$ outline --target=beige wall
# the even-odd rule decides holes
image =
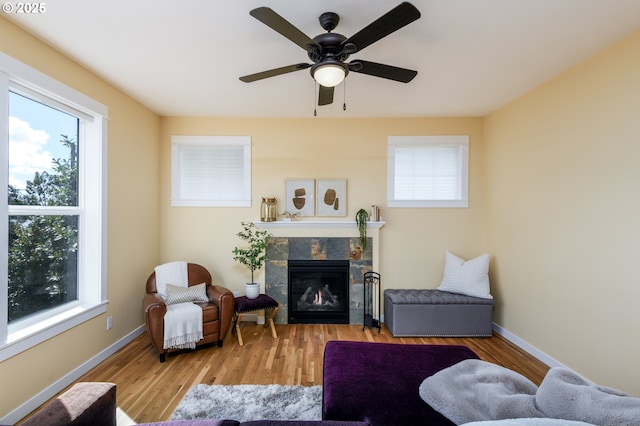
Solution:
[[[140,305],[144,290],[144,283],[149,272],[158,261],[160,255],[159,218],[157,210],[159,203],[159,160],[158,143],[159,117],[121,92],[7,21],[0,17],[0,47],[1,51],[101,102],[109,107],[108,170],[108,312],[44,343],[0,363],[0,418],[143,324]],[[113,316],[113,330],[106,331],[106,316]]]
[[[484,247],[496,259],[492,265],[492,287],[498,303],[494,319],[499,324],[552,357],[599,383],[620,388],[640,397],[640,370],[636,367],[640,354],[640,269],[637,262],[640,249],[640,63],[640,31],[627,38],[487,117],[485,123],[484,167],[485,181]]]
[[[469,257],[481,254],[482,173],[481,168],[482,138],[482,120],[477,118],[439,119],[238,119],[169,117],[161,119],[161,193],[162,261],[185,259],[200,262],[211,270],[216,282],[243,293],[245,283],[251,278],[246,268],[232,261],[231,249],[242,243],[235,235],[240,229],[240,221],[258,220],[261,196],[275,196],[279,201],[279,210],[284,211],[283,200],[286,178],[347,178],[347,217],[342,219],[354,220],[355,213],[361,208],[369,209],[372,204],[381,205],[383,218],[387,223],[380,232],[381,248],[381,271],[383,288],[433,288],[438,286],[442,274],[445,250],[449,249],[461,256]],[[426,135],[430,134],[468,134],[470,138],[470,207],[466,209],[386,209],[387,136],[392,135]],[[170,135],[247,135],[252,137],[253,175],[253,206],[249,208],[190,208],[170,206]]]

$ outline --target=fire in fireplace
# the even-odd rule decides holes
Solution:
[[[349,323],[349,260],[289,260],[288,265],[288,281],[289,323]]]

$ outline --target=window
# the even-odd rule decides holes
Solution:
[[[0,361],[16,354],[106,311],[106,296],[105,197],[106,107],[0,52],[0,129],[0,146],[9,147],[0,154],[0,213],[5,218],[0,221]]]
[[[388,207],[468,207],[468,136],[389,136],[388,141]]]
[[[207,206],[230,207],[251,207],[251,142],[249,136],[172,136],[172,206]]]

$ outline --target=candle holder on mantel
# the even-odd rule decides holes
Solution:
[[[263,197],[262,200],[260,210],[261,222],[271,222],[276,221],[277,211],[277,198],[267,198]]]

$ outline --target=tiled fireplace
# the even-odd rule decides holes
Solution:
[[[265,266],[265,293],[274,298],[282,305],[275,319],[276,324],[289,324],[291,315],[289,296],[289,261],[346,261],[348,268],[348,286],[345,303],[348,316],[344,321],[353,324],[361,324],[363,315],[363,273],[372,270],[373,261],[372,250],[373,242],[371,237],[367,239],[367,249],[363,250],[359,237],[294,237],[278,236],[270,239],[267,249],[268,259]],[[321,319],[309,321],[290,321],[294,322],[337,322],[330,318],[325,321]],[[339,298],[330,291],[332,297]],[[301,298],[295,297],[296,303]],[[312,289],[315,293],[318,289]]]

